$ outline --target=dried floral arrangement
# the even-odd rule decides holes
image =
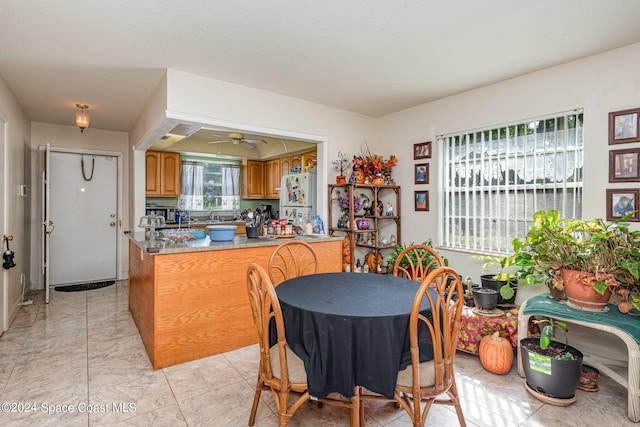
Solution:
[[[365,141],[365,146],[362,150],[361,155],[353,157],[353,173],[350,182],[359,184],[357,176],[361,175],[363,182],[376,185],[380,185],[391,182],[391,176],[393,168],[398,162],[396,155],[391,155],[389,159],[385,160],[383,156],[371,153],[368,146]],[[358,169],[363,174],[357,174]]]

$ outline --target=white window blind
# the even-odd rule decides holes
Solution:
[[[438,136],[441,151],[443,192],[441,240],[446,248],[483,253],[510,253],[512,238],[525,236],[535,211],[557,209],[563,218],[582,218],[583,156],[583,111],[581,109],[494,127],[467,131],[462,133]]]

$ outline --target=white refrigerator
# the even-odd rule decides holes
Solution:
[[[303,225],[310,220],[315,215],[317,210],[316,203],[316,173],[298,173],[300,174],[285,175],[282,177],[280,189],[280,218],[287,218],[293,220],[295,225]]]

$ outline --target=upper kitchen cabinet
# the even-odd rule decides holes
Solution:
[[[264,198],[264,162],[262,161],[248,160],[246,159],[242,161],[242,171],[241,175],[242,179],[241,188],[241,197],[245,199],[260,199]]]
[[[179,153],[151,151],[146,151],[146,196],[155,196],[178,197],[180,193],[180,157]]]
[[[301,155],[293,155],[291,156],[281,157],[280,161],[281,169],[281,175],[287,175],[291,174],[291,170],[295,168],[301,168]]]
[[[279,191],[275,189],[280,186],[281,175],[281,163],[279,158],[264,162],[264,175],[265,179],[264,198],[267,199],[279,199]]]

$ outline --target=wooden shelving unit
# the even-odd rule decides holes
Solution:
[[[376,260],[380,254],[384,262],[383,250],[395,248],[396,244],[401,242],[401,195],[399,186],[378,186],[362,184],[329,184],[328,189],[328,229],[330,236],[339,231],[350,237],[351,248],[351,271],[354,271],[357,255],[356,248],[370,249],[374,254]],[[338,228],[338,223],[342,216],[340,209],[336,200],[340,192],[346,192],[349,200],[348,219],[346,226]],[[373,207],[370,212],[361,211],[355,212],[354,205],[354,196],[359,196],[364,193],[369,199]],[[395,225],[395,231],[396,243],[392,243],[390,237],[388,244],[381,244],[381,229],[386,227],[388,222]],[[369,219],[370,227],[364,230],[359,230],[355,222],[359,219]],[[386,203],[393,203],[393,215],[386,215]],[[381,211],[375,210],[379,202],[383,204]],[[338,209],[339,215],[335,214],[334,209]]]

